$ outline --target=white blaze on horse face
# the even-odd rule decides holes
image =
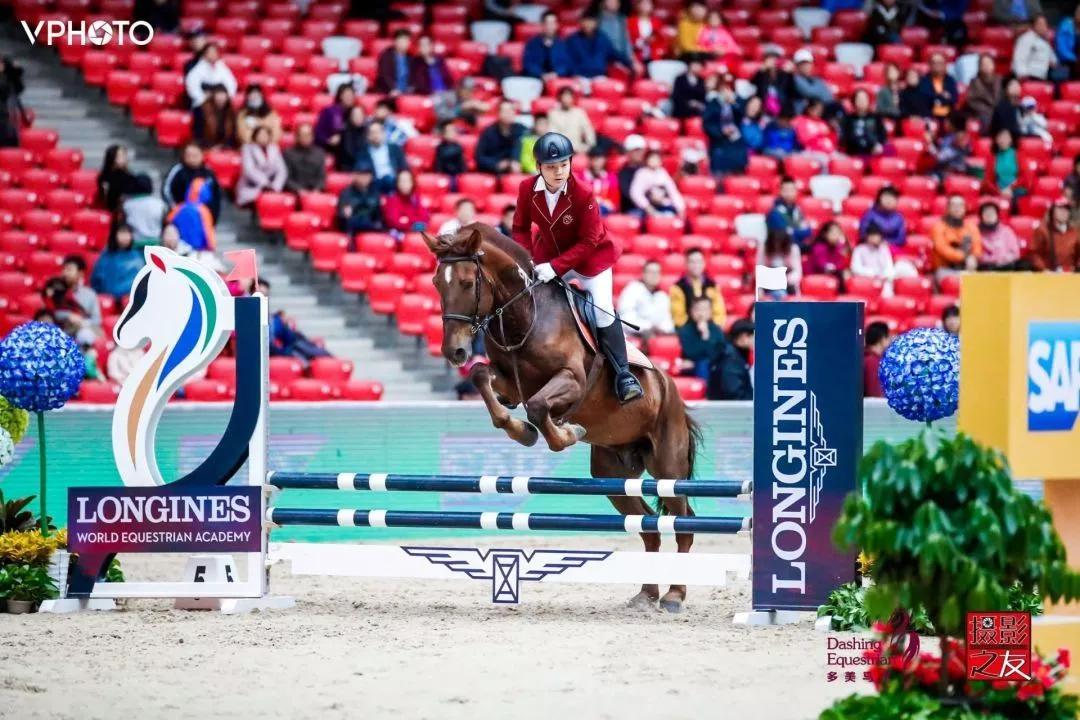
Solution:
[[[516,264],[517,270],[519,275],[523,281],[526,285],[529,283],[530,279],[528,275],[524,269],[518,264]]]
[[[451,281],[452,277],[452,265],[446,264],[444,272],[444,279],[446,284],[449,285]]]

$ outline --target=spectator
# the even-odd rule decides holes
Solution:
[[[726,311],[722,296],[714,282],[706,273],[706,260],[704,254],[700,249],[694,248],[686,252],[686,272],[670,289],[670,311],[674,325],[679,328],[688,322],[690,308],[696,300],[704,298],[710,301],[712,322],[719,326],[723,326],[726,321]]]
[[[311,124],[305,122],[296,127],[295,144],[284,151],[283,156],[285,162],[287,179],[285,189],[294,193],[317,191],[323,191],[326,183],[326,152],[314,142],[314,132]]]
[[[193,249],[182,240],[178,229],[174,224],[168,223],[162,228],[159,245],[164,247],[182,256],[187,257],[192,255]]]
[[[719,9],[714,8],[708,11],[706,23],[700,30],[697,43],[700,52],[711,57],[719,58],[728,63],[737,62],[743,55],[743,50],[735,40],[729,31],[724,27]]]
[[[113,227],[106,249],[98,256],[89,283],[96,293],[113,296],[119,302],[131,292],[135,276],[145,265],[144,252],[134,246],[134,236],[130,227],[125,224],[118,224]]]
[[[784,267],[787,271],[786,277],[788,284],[786,291],[771,292],[774,298],[778,299],[788,295],[796,295],[802,279],[802,263],[800,247],[793,240],[790,234],[781,228],[769,228],[765,241],[758,246],[757,259],[757,264],[769,267]]]
[[[268,104],[261,86],[257,84],[251,84],[246,88],[243,107],[236,117],[236,132],[238,143],[242,146],[252,141],[255,129],[259,127],[266,127],[270,133],[270,142],[275,145],[280,144],[282,135],[282,126],[280,117]]]
[[[185,77],[185,87],[192,108],[196,108],[203,105],[210,89],[219,86],[224,88],[228,97],[233,97],[237,91],[237,82],[232,72],[220,57],[220,49],[216,43],[210,42],[204,48],[200,57]]]
[[[516,121],[517,112],[513,102],[504,100],[499,105],[497,120],[482,131],[475,148],[476,167],[479,171],[498,174],[521,172],[521,166],[515,155],[519,139],[524,134],[525,128]]]
[[[215,218],[211,207],[219,196],[218,185],[215,179],[203,176],[195,176],[187,186],[181,202],[173,207],[166,217],[166,221],[176,225],[183,241],[189,245],[200,258],[205,254],[212,256],[216,245],[215,232]]]
[[[627,22],[630,39],[636,60],[643,64],[665,57],[668,45],[667,39],[660,33],[660,24],[652,13],[654,8],[652,0],[637,0],[633,13],[629,18]]]
[[[999,195],[1010,200],[1024,193],[1020,183],[1020,170],[1017,153],[1013,144],[1013,138],[1007,130],[1001,130],[994,137],[994,147],[992,156],[986,164],[985,190],[989,193]]]
[[[181,150],[181,160],[171,168],[162,184],[162,198],[171,210],[187,200],[189,189],[196,180],[200,181],[200,189],[205,188],[208,194],[206,204],[211,214],[213,223],[217,221],[220,211],[220,187],[216,175],[205,165],[203,151],[197,144],[190,142]]]
[[[98,201],[111,213],[115,213],[120,207],[123,197],[131,193],[136,181],[136,176],[128,169],[128,150],[122,145],[113,144],[107,147],[104,157],[102,168],[97,177],[97,189]]]
[[[926,0],[916,5],[914,25],[930,28],[943,28],[943,42],[957,48],[963,48],[967,43],[968,36],[966,24],[963,17],[968,8],[970,0]]]
[[[409,31],[405,29],[398,29],[393,36],[393,44],[385,49],[379,54],[377,62],[377,73],[374,85],[375,92],[392,96],[411,92],[410,73],[414,58],[409,54],[411,39]]]
[[[597,136],[594,128],[586,112],[575,104],[575,91],[569,87],[562,87],[558,93],[558,105],[550,110],[547,115],[551,131],[561,133],[570,139],[576,152],[586,153],[597,144]]]
[[[896,119],[901,116],[900,98],[905,86],[902,80],[900,68],[894,63],[888,63],[885,68],[884,76],[884,82],[877,92],[875,107],[877,113],[884,118]]]
[[[571,75],[571,61],[566,42],[560,38],[558,18],[556,12],[548,11],[543,14],[541,21],[541,33],[527,41],[524,47],[522,59],[523,74],[546,81],[556,77],[567,77]]]
[[[460,198],[455,204],[455,216],[451,218],[443,223],[438,230],[438,235],[452,235],[458,232],[460,228],[471,224],[476,221],[477,217],[476,208],[474,201],[468,198]]]
[[[764,135],[767,124],[767,119],[764,114],[762,102],[759,97],[754,96],[746,100],[739,129],[740,134],[748,149],[755,152],[761,151],[764,145]]]
[[[799,190],[795,180],[789,177],[785,177],[781,179],[778,197],[766,217],[766,224],[769,231],[781,231],[790,238],[796,246],[800,247],[807,243],[811,236],[811,226],[797,203],[798,194]]]
[[[1042,8],[1039,0],[994,0],[992,14],[994,20],[1004,24],[1017,24],[1026,23],[1041,15]]]
[[[1020,128],[1021,96],[1022,87],[1020,81],[1015,78],[1011,78],[1006,82],[1004,96],[993,111],[988,134],[993,136],[1003,129],[1008,131],[1014,137],[1020,136]]]
[[[845,287],[846,280],[850,275],[849,265],[851,252],[848,240],[839,224],[834,221],[828,221],[822,225],[814,239],[811,243],[805,265],[805,271],[810,274],[819,274],[832,276],[837,280],[841,289]]]
[[[20,128],[25,124],[29,125],[29,119],[21,101],[21,95],[24,90],[23,69],[15,64],[10,57],[0,57],[0,147],[15,147],[19,145]]]
[[[637,171],[644,166],[644,160],[646,149],[646,142],[642,136],[636,133],[627,136],[624,141],[623,148],[625,155],[624,162],[617,175],[619,184],[619,193],[621,200],[621,213],[634,213],[638,212],[633,200],[630,196],[630,188]]]
[[[720,177],[730,174],[737,174],[745,171],[749,161],[749,148],[740,129],[740,118],[733,83],[722,82],[719,89],[710,92],[704,110],[702,126],[708,140],[710,170],[714,175]],[[760,121],[760,100],[754,104]]]
[[[337,89],[333,103],[323,108],[318,114],[314,128],[315,142],[328,152],[335,152],[342,140],[342,133],[351,110],[356,104],[356,94],[351,84],[342,84]],[[338,165],[343,169],[349,169],[349,165]]]
[[[910,8],[906,6],[900,6],[896,0],[876,0],[872,5],[864,34],[864,42],[876,47],[883,44],[894,44],[901,43],[901,31],[907,22]]]
[[[680,16],[677,26],[677,34],[675,44],[676,52],[684,61],[693,56],[699,56],[703,52],[698,43],[705,24],[707,9],[706,3],[700,0],[690,0],[685,10]]]
[[[336,167],[341,170],[350,170],[366,150],[368,123],[366,114],[361,106],[357,105],[350,108],[346,114],[344,126],[340,130],[338,143],[334,149]]]
[[[579,30],[571,35],[566,42],[570,63],[570,75],[588,78],[607,76],[609,63],[618,63],[629,70],[633,71],[633,62],[627,54],[617,52],[607,36],[598,31],[598,20],[595,15],[587,14],[581,18]]]
[[[1078,42],[1078,29],[1080,29],[1080,4],[1074,11],[1073,16],[1065,16],[1061,21],[1055,35],[1055,50],[1059,61],[1063,67],[1071,70],[1071,77],[1075,79],[1080,77],[1080,63],[1078,59],[1080,55],[1080,42]]]
[[[903,84],[899,94],[899,116],[904,118],[923,115],[925,108],[924,98],[920,90],[921,79],[916,69],[910,67],[906,72]]]
[[[1080,153],[1074,157],[1073,171],[1065,180],[1065,189],[1071,193],[1074,204],[1080,197]]]
[[[513,203],[505,206],[502,212],[498,228],[499,232],[508,238],[512,236],[512,229],[513,219],[516,211],[516,207]]]
[[[539,170],[533,151],[536,141],[550,129],[549,116],[537,114],[534,119],[533,128],[520,137],[517,158],[521,168],[521,173],[536,174]]]
[[[39,314],[46,313],[51,320],[43,317],[38,321],[49,322],[58,326],[68,335],[74,337],[83,337],[92,342],[96,339],[98,333],[85,314],[83,307],[74,299],[71,289],[63,277],[54,277],[46,281],[41,291],[44,306],[34,315],[37,320]]]
[[[617,305],[618,313],[624,321],[638,326],[637,334],[646,339],[657,334],[668,334],[674,332],[669,294],[660,289],[661,273],[661,264],[654,259],[645,263],[640,280],[634,280],[627,284],[619,296]]]
[[[171,34],[178,30],[180,23],[180,10],[178,0],[135,0],[133,11],[132,23],[144,22],[151,26],[153,30],[160,33]]]
[[[815,155],[824,166],[837,150],[837,142],[836,133],[832,126],[822,118],[826,108],[818,98],[806,102],[804,113],[793,120],[792,124],[797,140],[806,153]]]
[[[594,148],[588,152],[588,166],[578,174],[578,180],[591,188],[594,197],[600,205],[600,215],[604,216],[619,212],[621,206],[618,179],[613,171],[607,170],[607,158],[605,153],[598,148]]]
[[[359,156],[354,169],[361,164],[368,164],[373,170],[375,179],[374,184],[376,191],[383,194],[391,192],[394,188],[398,173],[407,168],[407,164],[402,149],[398,146],[387,142],[383,124],[377,120],[373,120],[368,126],[366,146]]]
[[[781,160],[799,150],[798,140],[795,132],[792,127],[792,119],[786,115],[782,115],[773,119],[766,125],[763,137],[762,154]]]
[[[934,52],[930,57],[928,74],[921,78],[917,86],[917,105],[915,114],[927,118],[942,119],[949,116],[955,108],[959,97],[956,81],[947,72],[947,62],[945,56],[939,52]]]
[[[945,175],[950,173],[963,174],[973,174],[973,168],[970,161],[974,153],[973,147],[967,129],[966,119],[959,112],[943,120],[941,136],[934,147],[936,161],[935,166],[935,172],[940,179]]]
[[[1034,17],[1031,27],[1017,37],[1012,56],[1012,71],[1018,79],[1031,79],[1046,80],[1050,78],[1051,69],[1057,64],[1057,57],[1050,42],[1051,31],[1046,17],[1040,14]]]
[[[412,89],[414,93],[427,96],[434,95],[440,96],[444,93],[453,93],[453,79],[445,64],[443,58],[436,56],[434,43],[430,37],[422,36],[418,43],[418,53],[412,60],[410,73]]]
[[[81,339],[89,339],[91,343],[101,332],[101,313],[98,295],[86,282],[87,263],[81,255],[69,255],[64,257],[61,268],[61,277],[68,290],[71,298],[81,312],[81,317],[65,318],[63,313],[57,312],[55,317],[62,322],[69,321],[75,325],[79,332],[71,333]],[[132,287],[130,281],[119,297],[126,296]],[[98,258],[95,265],[100,265],[102,259],[106,253],[104,251]],[[142,259],[142,252],[138,254]],[[115,230],[112,237],[116,235]]]
[[[844,116],[841,122],[840,134],[844,152],[850,155],[863,156],[878,155],[882,153],[887,139],[886,129],[880,117],[870,111],[870,94],[863,88],[858,88],[852,96],[853,112]]]
[[[687,71],[675,78],[671,95],[672,117],[679,118],[697,117],[702,115],[705,107],[706,92],[705,83],[701,75],[703,63],[699,57],[693,57],[687,64]]]
[[[637,170],[630,187],[630,195],[637,209],[646,215],[676,215],[683,218],[686,209],[684,199],[667,170],[663,166],[660,152],[653,150],[647,153],[645,166]]]
[[[372,116],[372,120],[381,122],[384,128],[386,141],[391,145],[395,145],[402,149],[409,138],[413,137],[419,134],[409,120],[401,118],[396,115],[396,101],[392,98],[382,98],[376,102]]]
[[[202,56],[209,42],[209,36],[206,29],[202,27],[198,27],[187,34],[188,44],[188,49],[191,56],[183,65],[182,70],[185,79],[194,67],[202,58]]]
[[[1021,256],[1021,248],[1019,240],[1010,226],[1000,221],[1000,210],[995,202],[986,201],[979,208],[979,231],[982,241],[982,255],[979,259],[979,269],[999,271],[1021,269],[1017,266]]]
[[[147,344],[130,348],[117,346],[110,350],[106,363],[106,375],[109,381],[119,384],[123,384],[146,352]]]
[[[890,332],[887,324],[880,321],[870,322],[866,329],[863,368],[863,397],[885,397],[879,378],[879,370],[881,359],[891,340]]]
[[[852,250],[850,266],[851,276],[866,277],[883,281],[883,295],[892,296],[892,282],[896,275],[896,271],[892,256],[892,252],[885,242],[880,228],[875,225],[870,225],[863,236],[863,240]]]
[[[210,88],[204,102],[193,110],[192,136],[205,149],[235,146],[237,135],[237,118],[225,86],[220,85]]]
[[[966,96],[966,109],[978,120],[985,133],[989,129],[994,110],[1003,98],[1003,85],[1001,77],[997,76],[994,58],[990,55],[984,53],[979,56],[978,73],[969,85]]]
[[[464,150],[461,144],[457,142],[457,129],[453,122],[443,121],[439,126],[438,130],[441,142],[436,146],[433,168],[435,172],[451,176],[451,182],[456,183],[456,177],[468,170]]]
[[[634,74],[642,73],[643,67],[634,56],[634,49],[631,43],[628,26],[628,19],[621,6],[621,0],[602,0],[598,15],[599,29],[602,34],[606,36],[613,48],[615,54],[630,59]]]
[[[771,117],[785,116],[790,117],[793,113],[793,104],[796,93],[793,76],[779,66],[779,60],[781,56],[781,50],[776,45],[769,45],[765,47],[762,67],[755,73],[751,80],[756,89],[756,95],[762,99],[765,114]]]
[[[282,311],[278,310],[271,314],[269,322],[269,355],[295,357],[307,363],[312,359],[318,357],[331,357],[329,352],[309,339],[301,332],[295,328],[295,323],[286,316]],[[270,297],[270,284],[267,280],[259,278],[258,291],[268,298]]]
[[[960,311],[958,306],[954,304],[947,307],[943,310],[941,319],[944,330],[951,335],[958,336],[960,332]]]
[[[833,93],[823,79],[814,75],[814,57],[811,51],[805,48],[795,52],[794,59],[796,71],[793,77],[796,98],[795,105],[796,112],[802,112],[814,101],[819,101],[824,106],[834,106],[834,100]],[[830,112],[830,116],[835,113]]]
[[[253,141],[244,145],[241,151],[241,173],[236,190],[236,203],[240,208],[254,203],[263,191],[281,192],[287,180],[287,167],[277,144],[272,143],[271,130],[261,126],[254,131]]]
[[[383,208],[384,225],[395,235],[402,236],[408,232],[419,232],[426,229],[430,220],[430,214],[428,210],[423,204],[416,189],[415,178],[410,170],[404,169],[398,173],[394,191],[387,196]]]
[[[340,192],[337,207],[337,220],[339,228],[350,236],[363,231],[375,231],[382,230],[380,198],[374,183],[374,171],[370,161],[360,158],[353,170],[352,182]]]
[[[956,274],[965,270],[972,271],[977,269],[978,260],[982,255],[981,237],[976,224],[970,220],[965,219],[967,209],[963,196],[953,195],[948,198],[946,215],[933,225],[930,233],[933,243],[932,264],[939,284],[943,277]]]
[[[728,334],[728,342],[724,345],[716,367],[710,375],[706,392],[707,400],[753,400],[753,390],[750,359],[754,344],[754,324],[750,319],[740,318],[733,323]]]
[[[681,325],[677,331],[680,342],[684,364],[693,376],[708,381],[727,341],[723,334],[722,326],[713,320],[713,308],[711,299],[703,296],[694,298],[690,307],[689,321]]]
[[[1057,200],[1049,210],[1045,220],[1035,231],[1031,252],[1031,261],[1034,268],[1040,271],[1069,272],[1080,272],[1080,233],[1070,222],[1070,207],[1068,201],[1063,198]]]
[[[897,209],[899,196],[897,190],[891,186],[885,186],[878,191],[874,204],[865,212],[860,220],[859,233],[861,238],[865,238],[870,227],[876,227],[889,245],[895,248],[904,246],[906,242],[906,219]]]
[[[122,208],[126,223],[131,227],[137,246],[155,244],[161,235],[163,219],[167,210],[165,203],[158,197],[153,194],[153,185],[149,176],[145,174],[134,175],[134,183],[129,195],[123,200]]]
[[[1053,137],[1049,131],[1046,117],[1038,112],[1036,100],[1032,96],[1027,96],[1022,99],[1019,120],[1020,134],[1024,137],[1036,137],[1048,144],[1053,143]]]
[[[491,109],[491,104],[478,98],[475,94],[475,80],[470,77],[463,77],[458,84],[455,93],[455,104],[449,117],[440,119],[459,119],[474,128],[477,124],[477,119],[479,115],[486,113]]]

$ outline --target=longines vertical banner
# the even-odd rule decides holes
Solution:
[[[830,536],[846,496],[855,489],[857,467],[862,451],[862,399],[863,307],[861,303],[761,302],[755,306],[756,333],[755,354],[753,541],[753,609],[758,610],[815,610],[835,587],[854,578],[854,553],[841,553],[834,547]]]

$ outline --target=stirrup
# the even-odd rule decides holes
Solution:
[[[637,379],[633,374],[627,370],[617,374],[615,381],[615,389],[617,397],[621,403],[627,403],[642,397],[644,393],[642,387]]]

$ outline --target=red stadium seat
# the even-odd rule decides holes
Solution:
[[[70,226],[73,230],[85,234],[91,248],[97,250],[104,249],[107,242],[111,226],[112,219],[109,213],[101,210],[85,209],[77,212],[70,216]]]
[[[679,239],[685,231],[685,222],[680,218],[676,216],[651,215],[646,217],[645,228],[648,233],[654,234],[666,238],[669,242]]]
[[[144,80],[139,74],[124,70],[109,71],[105,84],[107,100],[112,104],[125,106],[129,104],[133,96],[143,84]]]
[[[327,401],[334,399],[335,390],[333,385],[322,380],[307,378],[298,378],[283,386],[283,398],[287,400],[313,402]]]
[[[353,362],[332,357],[316,357],[310,361],[310,371],[313,378],[333,383],[338,383],[346,381],[351,377],[354,367]]]
[[[695,377],[676,376],[673,379],[679,391],[680,396],[686,401],[701,400],[705,399],[706,383],[699,378]]]
[[[312,267],[317,271],[324,272],[334,272],[338,269],[341,259],[349,249],[349,238],[345,233],[324,231],[315,233],[311,238],[309,249]]]
[[[207,378],[188,382],[183,388],[184,399],[195,402],[208,402],[225,401],[230,399],[230,384],[225,381]]]
[[[337,197],[328,193],[312,192],[308,192],[300,194],[300,205],[302,210],[312,213],[319,218],[321,227],[329,228],[334,226],[337,204]]]
[[[321,219],[313,213],[299,211],[288,213],[281,228],[283,232],[286,246],[294,251],[306,252],[310,246],[311,239],[321,226]]]
[[[290,193],[262,192],[255,201],[255,208],[261,229],[272,231],[280,230],[284,227],[286,220],[292,212],[296,203],[296,197]]]
[[[191,138],[192,119],[190,113],[184,111],[167,109],[161,111],[157,117],[156,129],[159,144],[169,147],[179,147]]]
[[[115,404],[119,394],[119,387],[115,383],[90,380],[84,380],[79,388],[79,392],[77,397],[78,401],[93,404],[100,404],[111,405]]]
[[[406,294],[400,298],[395,313],[398,329],[403,334],[413,336],[423,336],[427,320],[437,309],[437,303],[429,297],[418,294]]]
[[[363,253],[347,253],[341,258],[338,271],[342,288],[345,292],[362,293],[366,292],[369,281],[376,273],[378,269],[378,263],[375,258]]]
[[[393,313],[397,306],[399,299],[404,293],[406,282],[400,276],[382,273],[374,275],[369,281],[367,289],[368,300],[372,311],[378,314],[389,315]]]
[[[382,384],[376,381],[355,379],[339,384],[342,399],[356,401],[377,401],[381,399],[384,391]]]
[[[835,299],[838,293],[839,284],[837,278],[830,275],[804,275],[800,286],[802,294],[808,297],[825,300],[830,300]]]

